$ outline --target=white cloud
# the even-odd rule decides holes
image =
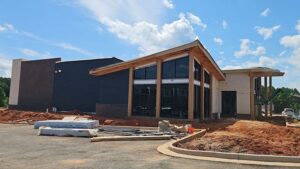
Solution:
[[[279,56],[284,56],[285,55],[287,51],[285,50],[281,52],[280,52]]]
[[[300,35],[300,20],[298,20],[297,25],[296,24],[295,28],[298,32]]]
[[[50,52],[46,52],[42,53],[31,49],[25,48],[21,49],[20,48],[20,52],[27,56],[28,56],[40,59],[49,58],[53,58],[58,57],[60,56],[55,56],[51,55],[51,53]]]
[[[192,24],[198,25],[202,30],[205,30],[207,28],[207,24],[203,23],[201,19],[197,16],[192,14],[193,13],[187,13],[187,16],[189,20]]]
[[[88,51],[72,45],[67,43],[56,43],[56,47],[57,46],[66,50],[75,51],[75,52],[83,54],[89,56],[95,56],[95,54],[92,54],[94,53]]]
[[[159,23],[161,17],[164,13],[166,9],[165,5],[156,1],[145,0],[119,0],[115,1],[109,0],[76,0],[79,2],[78,5],[83,6],[89,10],[97,20],[102,20],[106,18],[115,21],[120,21],[125,22],[131,24],[144,21],[154,23]]]
[[[254,50],[253,51],[250,47],[251,41],[248,39],[241,39],[240,50],[234,52],[234,56],[238,57],[247,56],[245,55],[261,56],[265,54],[266,52],[265,48],[261,46],[259,46]]]
[[[0,25],[0,32],[9,31],[17,32],[17,30],[15,29],[13,25],[6,23],[7,24]]]
[[[263,11],[262,11],[260,15],[265,17],[269,15],[271,11],[269,8],[267,8]]]
[[[221,38],[215,37],[213,38],[215,39],[213,39],[215,43],[219,45],[223,45],[223,40]]]
[[[291,54],[288,59],[287,59],[289,63],[295,66],[299,69],[300,69],[300,34],[296,35],[290,36],[285,36],[281,38],[280,43],[282,45],[287,48],[290,48],[292,50]]]
[[[241,66],[227,65],[222,68],[224,70],[237,69],[242,69],[242,66]]]
[[[224,20],[223,19],[222,24],[223,29],[226,29],[228,26],[228,24],[226,20]]]
[[[256,32],[261,35],[265,40],[273,36],[272,35],[272,34],[277,31],[280,27],[280,25],[277,25],[270,28],[262,27],[256,27],[254,28],[258,31]]]
[[[9,59],[8,58],[6,55],[0,53],[0,77],[10,77],[11,73],[11,69],[12,61]]]
[[[251,61],[247,61],[249,62],[242,63],[238,65],[227,65],[223,67],[224,71],[226,69],[240,69],[244,68],[261,67],[267,67],[271,68],[275,66],[278,62],[278,61],[270,57],[264,56],[260,56],[257,62]]]
[[[115,11],[117,8],[109,4],[96,1],[88,0],[80,1],[81,5],[89,10],[97,20],[101,24],[105,26],[107,30],[115,35],[119,38],[127,41],[133,44],[137,45],[142,54],[147,54],[155,52],[189,42],[198,38],[194,30],[193,25],[201,26],[203,29],[207,26],[201,22],[200,18],[190,13],[186,14],[180,13],[178,19],[170,23],[166,23],[161,25],[155,24],[152,22],[147,21],[147,17],[145,20],[141,21],[138,19],[133,18],[128,20],[134,20],[134,23],[130,23],[130,21],[121,21],[120,17],[115,17],[122,14],[113,13],[114,15],[103,13],[102,8]],[[140,3],[147,2],[149,1],[131,1],[135,3]],[[128,12],[123,10],[126,14]],[[141,6],[145,6],[144,4]]]
[[[0,32],[2,32],[6,30],[6,28],[5,27],[0,25]]]
[[[172,9],[174,8],[174,4],[173,4],[172,0],[163,0],[163,3],[165,7]]]

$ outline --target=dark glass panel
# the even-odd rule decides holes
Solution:
[[[204,75],[205,80],[204,78],[205,83],[210,84],[210,76],[206,71],[204,73],[205,77]]]
[[[161,117],[178,118],[183,119],[187,119],[188,117],[188,85],[186,84],[164,84],[162,85],[161,106]]]
[[[201,110],[201,99],[200,86],[194,85],[194,117],[195,119],[199,119]]]
[[[149,79],[156,79],[157,75],[157,66],[155,65],[151,66],[146,68],[146,77],[144,78]]]
[[[196,61],[194,61],[194,76],[195,80],[201,81],[201,65]]]
[[[132,110],[133,115],[138,116],[155,116],[156,94],[156,85],[134,85],[133,91],[133,95]]]
[[[145,68],[141,68],[139,69],[135,69],[134,72],[134,79],[145,79],[145,71],[146,73]]]
[[[189,72],[189,57],[185,57],[183,58],[177,59],[175,60],[176,64],[176,69],[175,67],[176,74],[176,76],[175,74],[176,78],[188,78]]]
[[[175,78],[175,62],[173,59],[172,61],[168,61],[163,63],[162,66],[162,78],[165,79],[170,79]]]
[[[209,98],[210,100],[209,95],[210,89],[209,88],[205,88],[204,91],[204,112],[205,118],[209,117],[209,105],[210,107]]]

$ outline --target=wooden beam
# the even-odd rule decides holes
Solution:
[[[133,87],[133,78],[134,68],[132,65],[129,69],[129,76],[128,91],[128,117],[131,117],[132,115],[132,103]]]
[[[266,101],[268,99],[268,87],[267,80],[267,76],[265,76],[264,79],[264,97]],[[269,116],[268,115],[268,104],[269,103],[265,102],[264,107],[265,105],[265,117]]]
[[[254,108],[254,83],[253,76],[250,76],[250,111],[251,119],[255,120],[253,119],[255,119]]]
[[[214,75],[210,74],[210,83],[209,90],[210,88],[209,95],[209,116],[212,120],[212,112],[213,114],[212,109],[213,93],[212,95],[213,91],[213,76]]]
[[[269,99],[271,99],[272,95],[272,76],[269,76]],[[270,106],[269,113],[270,111],[270,116],[272,116],[272,102],[270,102]]]
[[[188,93],[188,118],[189,120],[193,120],[194,118],[194,55],[193,57],[190,53],[189,58],[189,76]]]
[[[200,87],[201,95],[200,94],[201,98],[201,107],[200,116],[200,120],[204,120],[204,116],[205,118],[204,113],[205,115],[204,110],[204,67],[205,66],[201,65],[201,83]]]
[[[161,105],[161,85],[162,79],[161,81],[162,65],[162,60],[159,59],[157,62],[157,73],[156,88],[156,118],[159,118],[160,117]]]

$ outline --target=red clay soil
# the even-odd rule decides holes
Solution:
[[[23,121],[31,121],[31,122],[43,120],[48,120],[63,119],[64,115],[47,113],[45,112],[38,112],[24,111],[20,111],[4,109],[0,109],[0,123],[7,123]]]
[[[194,150],[218,151],[223,152],[249,153],[254,154],[278,155],[295,156],[300,156],[300,128],[290,128],[283,126],[276,125],[268,122],[252,121],[240,120],[231,125],[213,132],[208,133],[201,137],[188,142],[177,145],[179,147]]]

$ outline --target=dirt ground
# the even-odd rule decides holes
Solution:
[[[195,139],[190,142],[183,143],[178,145],[178,147],[194,150],[199,150],[216,151],[225,152],[248,153],[256,154],[277,155],[296,156],[300,156],[300,128],[290,128],[276,124],[273,124],[269,122],[253,121],[241,120],[235,122],[227,127],[221,128],[212,132],[209,132],[202,137]]]

